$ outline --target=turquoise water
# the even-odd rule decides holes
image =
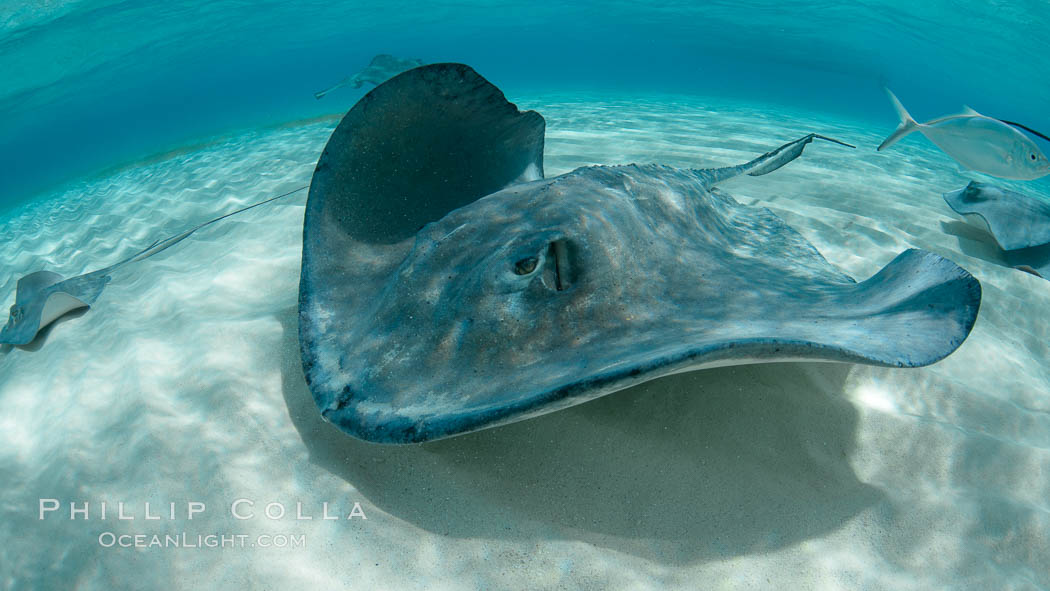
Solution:
[[[56,324],[41,346],[0,352],[0,539],[17,541],[0,547],[0,589],[242,588],[409,589],[693,589],[706,580],[725,589],[1050,589],[1050,482],[1050,365],[1050,293],[1044,280],[997,263],[992,246],[958,222],[939,195],[968,181],[945,155],[924,141],[907,141],[890,153],[817,144],[775,174],[730,180],[722,188],[742,203],[767,206],[810,241],[832,265],[859,279],[871,276],[905,248],[923,248],[949,258],[979,277],[985,294],[978,323],[961,348],[940,363],[913,370],[846,364],[792,363],[744,365],[679,374],[533,419],[418,446],[378,446],[354,439],[323,422],[303,378],[297,332],[297,303],[304,199],[300,196],[224,220],[148,261],[122,269],[88,313]],[[125,257],[159,236],[306,183],[336,119],[247,132],[71,183],[0,220],[0,257],[11,269],[0,284],[0,299],[12,302],[16,278],[43,267],[70,276]],[[577,92],[511,95],[522,107],[541,110],[548,121],[544,166],[551,176],[596,163],[656,161],[677,166],[721,166],[746,161],[777,138],[815,129],[868,146],[880,140],[882,130],[820,113],[710,96],[671,94],[637,97]],[[104,535],[211,535],[305,535],[304,548],[107,548]],[[239,498],[284,504],[291,514],[280,520],[232,518],[228,507]],[[319,521],[324,502],[343,515],[360,501],[368,523]],[[177,502],[176,520],[143,521],[146,501],[154,513]],[[58,499],[63,510],[38,520],[39,499]],[[69,520],[70,503],[91,503],[91,519]],[[206,503],[208,511],[186,520],[187,501]],[[137,520],[117,521],[111,511],[121,501]],[[296,502],[314,519],[294,520]]]
[[[719,187],[744,205],[770,208],[841,271],[863,281],[909,247],[948,257],[980,280],[984,295],[977,323],[963,345],[941,362],[915,369],[801,362],[731,366],[667,376],[578,406],[504,426],[416,446],[377,446],[347,436],[323,421],[301,372],[298,305],[305,193],[223,221],[143,263],[123,268],[89,312],[58,321],[34,346],[0,348],[0,585],[0,589],[242,588],[397,589],[1050,589],[1050,292],[1046,280],[1009,267],[987,235],[961,222],[940,196],[977,178],[1050,200],[1050,181],[1007,182],[968,172],[918,134],[881,153],[873,149],[898,123],[880,87],[890,85],[919,120],[959,111],[961,105],[1048,131],[1046,62],[1050,8],[1039,2],[598,2],[530,5],[490,2],[356,4],[319,2],[0,2],[0,261],[0,306],[13,302],[17,278],[44,267],[70,277],[122,259],[155,240],[222,213],[309,183],[320,153],[342,114],[372,87],[343,88],[318,101],[312,95],[364,66],[376,54],[468,63],[501,88],[510,100],[547,118],[544,167],[549,177],[594,164],[653,162],[679,167],[733,166],[809,131],[858,144],[856,151],[821,141],[775,174],[731,179]],[[305,535],[303,547],[143,548],[106,546],[106,535]],[[236,499],[283,503],[290,515],[239,520],[229,512]],[[368,521],[319,519],[325,504],[344,517],[358,502]],[[177,517],[146,521],[146,502],[155,514],[176,503]],[[70,504],[90,503],[91,519],[70,519]],[[58,500],[61,510],[39,518],[40,499]],[[120,521],[111,512],[120,501],[136,519]],[[185,516],[190,501],[208,505],[193,521]],[[292,518],[298,502],[312,519]]]
[[[1050,11],[1043,2],[876,1],[854,2],[596,2],[520,4],[494,1],[415,3],[183,1],[161,2],[90,0],[29,3],[6,0],[0,4],[0,158],[0,208],[7,208],[58,182],[201,138],[257,125],[342,111],[364,92],[347,90],[318,102],[310,95],[362,66],[375,53],[385,52],[437,61],[467,62],[508,92],[522,90],[627,89],[640,92],[693,91],[745,97],[759,95],[768,100],[860,116],[892,126],[897,123],[878,86],[890,84],[920,119],[953,112],[963,103],[996,117],[1024,122],[1037,129],[1050,128],[1050,94],[1044,57],[1050,52]]]

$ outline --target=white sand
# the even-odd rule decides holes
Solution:
[[[982,280],[984,299],[976,328],[958,352],[930,368],[902,370],[831,364],[778,364],[727,368],[674,376],[538,419],[422,446],[384,447],[357,442],[321,422],[301,376],[295,329],[303,195],[216,225],[148,262],[122,269],[90,312],[58,324],[38,350],[8,349],[0,354],[0,589],[202,588],[507,589],[577,588],[1018,589],[1050,589],[1050,282],[994,264],[992,248],[960,223],[939,195],[966,183],[951,161],[918,137],[876,154],[885,130],[786,111],[685,97],[609,100],[551,95],[518,100],[548,117],[547,172],[554,175],[584,164],[652,161],[682,166],[735,164],[812,130],[857,143],[858,151],[814,143],[800,160],[767,177],[735,179],[723,187],[743,202],[766,204],[807,237],[834,264],[863,280],[907,247],[926,248],[956,261]],[[335,121],[258,132],[83,183],[14,212],[1,221],[0,259],[5,263],[0,302],[11,303],[16,277],[43,267],[68,275],[100,267],[185,226],[305,183]],[[306,535],[306,548],[103,548],[101,534],[249,534]],[[239,497],[255,500],[255,519],[234,520],[228,506]],[[321,520],[322,502],[344,518],[359,501],[368,520]],[[178,503],[177,520],[144,521],[144,502],[166,517],[168,502]],[[69,521],[69,501],[91,501],[90,520]],[[38,499],[59,499],[63,509],[38,521]],[[268,502],[282,502],[290,514],[278,521],[261,516]],[[134,521],[112,518],[116,501],[125,501]],[[187,501],[206,502],[206,512],[186,520]],[[98,520],[100,501],[111,503],[109,520]],[[296,502],[313,520],[294,520]],[[1022,187],[1046,193],[1046,182]]]

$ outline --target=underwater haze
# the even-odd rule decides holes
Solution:
[[[0,590],[99,589],[811,589],[824,591],[965,589],[1050,590],[1050,177],[1011,181],[961,167],[955,155],[986,163],[1001,144],[966,141],[968,124],[1013,148],[1050,150],[1050,142],[972,114],[940,122],[941,149],[919,130],[878,151],[901,122],[883,86],[921,123],[970,108],[1044,132],[1050,131],[1050,5],[1042,1],[975,1],[449,2],[0,0],[0,306],[32,343],[1,339],[0,386]],[[383,54],[429,63],[386,84],[333,87]],[[1013,180],[1046,172],[1035,153],[1023,152],[1004,170]],[[477,200],[461,187],[500,176],[515,179],[507,189]],[[721,339],[702,370],[685,357],[709,333]],[[46,290],[75,312],[43,321]],[[565,399],[521,400],[550,382]],[[449,418],[444,431],[423,428],[437,407]],[[529,115],[515,113],[468,66]],[[509,309],[518,315],[509,329],[490,320]],[[282,196],[214,223],[208,220]]]
[[[891,1],[823,2],[800,1],[515,3],[492,1],[456,2],[159,2],[95,0],[34,2],[0,1],[0,163],[0,209],[28,200],[33,193],[78,175],[228,131],[346,110],[361,93],[344,92],[319,102],[302,89],[320,89],[363,66],[377,52],[469,64],[508,92],[532,89],[700,92],[762,99],[870,118],[894,126],[896,119],[878,88],[889,84],[920,119],[957,111],[963,101],[983,113],[1042,129],[1050,127],[1046,57],[1050,52],[1050,11],[1043,2]]]

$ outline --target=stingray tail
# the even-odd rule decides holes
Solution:
[[[314,93],[315,99],[320,100],[329,93],[338,88],[342,86],[342,83],[337,83],[337,84],[323,90]]]
[[[315,99],[319,100],[329,93],[352,83],[354,88],[358,88],[362,85],[356,76],[348,76],[330,87],[314,93]]]
[[[752,176],[761,176],[777,170],[800,156],[806,146],[815,139],[827,141],[851,148],[856,146],[819,134],[811,133],[797,140],[787,143],[744,164],[740,165],[715,169],[693,169],[702,178],[705,186],[709,187],[731,178],[745,174]]]
[[[305,190],[309,186],[304,186],[293,190],[264,200],[236,210],[197,225],[181,233],[162,239],[156,240],[148,246],[127,258],[94,273],[105,274],[127,264],[143,260],[161,252],[180,242],[202,228],[229,217]]]
[[[889,147],[907,135],[919,129],[919,125],[910,115],[896,96],[888,88],[884,88],[900,119],[900,123],[896,130],[881,143],[877,149],[879,151]]]
[[[348,83],[348,79],[345,79],[323,90],[314,93],[315,99],[319,100],[325,96],[329,93],[343,86]]]

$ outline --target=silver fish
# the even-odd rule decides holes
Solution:
[[[942,117],[925,123],[917,123],[890,90],[885,89],[901,120],[899,127],[877,148],[880,152],[914,131],[918,131],[966,169],[984,173],[1001,178],[1016,180],[1032,180],[1050,174],[1050,161],[1033,141],[1014,127],[1002,121],[983,115],[966,106],[961,114]]]

